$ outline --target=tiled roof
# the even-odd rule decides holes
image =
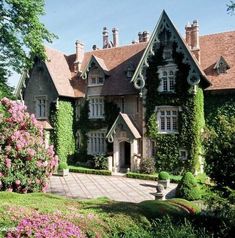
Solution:
[[[58,51],[54,49],[48,48],[46,47],[45,49],[47,57],[46,64],[49,73],[55,86],[57,91],[60,96],[74,97],[74,91],[70,81],[71,79],[71,73],[66,57],[63,53]]]
[[[204,70],[206,74],[208,79],[210,80],[212,84],[207,90],[235,89],[235,31],[230,31],[232,32],[227,32],[221,33],[202,36],[200,38],[201,60],[201,66],[203,70]],[[216,63],[220,58],[221,56],[224,58],[230,67],[226,73],[218,74],[214,67]]]
[[[208,35],[200,36],[201,60],[201,64],[200,66],[212,84],[207,90],[235,89],[235,31]],[[136,68],[147,45],[146,42],[112,48],[91,51],[84,54],[84,58],[81,67],[83,72],[93,56],[104,70],[109,72],[108,76],[102,89],[102,95],[121,95],[134,94],[138,93],[126,75],[126,71],[130,63]],[[48,69],[59,95],[70,97],[84,97],[86,90],[86,81],[77,75],[74,71],[73,64],[75,60],[75,54],[67,56],[57,50],[46,48],[46,52],[49,60],[46,63]],[[230,67],[226,73],[218,74],[214,67],[222,55],[223,57]]]
[[[84,58],[82,65],[82,71],[86,67],[92,55],[96,57],[103,66],[109,69],[109,76],[106,81],[102,89],[102,95],[117,95],[136,94],[137,92],[133,85],[127,77],[126,75],[126,71],[131,61],[134,67],[136,67],[142,55],[147,43],[141,43],[135,44],[125,46],[106,49],[98,50],[93,51],[85,53]],[[104,66],[102,62],[105,62],[105,66]]]

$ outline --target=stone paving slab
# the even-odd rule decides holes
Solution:
[[[137,203],[146,200],[155,200],[154,193],[156,192],[156,188],[157,182],[144,180],[127,178],[122,176],[109,176],[95,175],[75,173],[69,173],[69,175],[64,177],[56,176],[52,176],[50,180],[50,184],[47,192],[72,198],[84,199],[88,198],[107,197],[111,199],[111,200],[133,202]],[[163,191],[165,192],[167,198],[174,196],[174,191],[177,185],[171,183],[169,188]]]

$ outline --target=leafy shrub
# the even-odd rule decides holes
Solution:
[[[63,220],[59,218],[55,215],[44,215],[36,214],[32,216],[32,217],[21,220],[16,229],[16,230],[8,232],[6,236],[6,238],[27,237],[45,237],[49,238],[62,237],[72,238],[77,237],[77,238],[81,237],[85,237],[81,232],[80,228],[72,223],[68,221]]]
[[[186,172],[179,184],[178,185],[176,189],[176,196],[182,198],[183,198],[190,201],[195,200],[197,200],[201,198],[201,192],[199,187],[195,178],[191,172]]]
[[[158,175],[159,180],[166,180],[170,179],[170,176],[168,172],[162,171],[159,173],[159,177]]]
[[[206,234],[204,230],[200,229],[195,229],[191,223],[187,220],[185,219],[183,222],[179,223],[174,222],[170,217],[166,216],[165,216],[161,219],[155,220],[153,223],[153,232],[152,236],[155,237],[160,238],[164,238],[168,237],[173,238],[185,238],[183,237],[192,238],[209,238],[209,235]]]
[[[151,174],[155,173],[156,169],[155,168],[155,162],[154,158],[149,157],[147,158],[143,158],[140,162],[140,172],[143,173],[147,174]]]
[[[208,177],[205,173],[201,173],[197,175],[196,178],[197,182],[201,184],[205,184],[205,183],[209,182],[209,178]]]
[[[217,122],[216,126],[208,128],[204,134],[205,138],[205,147],[206,157],[205,155],[206,163],[206,171],[210,178],[214,180],[220,187],[227,186],[232,187],[230,188],[235,189],[235,182],[234,184],[235,178],[234,168],[235,160],[235,142],[234,144],[235,136],[235,126],[234,128],[235,120],[235,116],[230,116],[220,115],[216,117],[216,122]]]
[[[60,162],[58,168],[58,170],[68,169],[68,167],[67,163],[63,162]]]
[[[47,180],[57,166],[58,162],[58,159],[54,152],[53,146],[49,146],[46,150],[43,138],[43,129],[39,126],[35,116],[26,112],[26,107],[18,102],[11,101],[5,98],[0,101],[0,181],[0,190],[5,190],[17,192],[24,192],[45,191],[47,187]]]
[[[107,157],[104,156],[106,155],[100,154],[99,154],[95,156],[94,159],[94,168],[97,169],[101,169],[105,170],[108,169],[108,161]]]

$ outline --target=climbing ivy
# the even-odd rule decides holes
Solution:
[[[56,150],[57,155],[58,155],[61,162],[67,162],[69,158],[73,156],[75,152],[75,146],[74,127],[73,129],[74,121],[74,108],[72,102],[64,99],[60,99],[57,103],[55,112],[53,117],[54,135],[54,139]]]
[[[89,131],[102,129],[103,128],[107,128],[107,130],[109,130],[114,122],[118,115],[120,110],[116,104],[110,101],[105,100],[104,103],[104,119],[89,119],[89,101],[85,100],[80,109],[80,118],[79,118],[77,130],[79,130],[80,134],[80,144],[78,156],[78,160],[83,161],[87,161],[88,157],[87,152],[87,145],[88,139],[87,134]],[[112,143],[108,143],[107,146],[107,150],[110,151],[112,150]]]
[[[176,74],[176,86],[175,93],[162,93],[158,91],[160,81],[158,73],[158,66],[166,64],[163,59],[163,44],[157,49],[155,49],[155,55],[149,59],[149,67],[146,72],[146,99],[145,97],[146,113],[145,118],[147,126],[147,134],[155,143],[156,149],[155,147],[156,154],[155,154],[157,170],[165,170],[177,174],[181,173],[185,170],[194,172],[199,169],[199,158],[202,152],[202,138],[201,133],[204,126],[203,93],[202,89],[199,86],[194,88],[188,84],[187,77],[190,69],[189,65],[183,63],[183,54],[177,52],[176,49],[177,45],[173,42],[173,58],[178,70]],[[178,134],[160,134],[158,133],[155,107],[161,105],[177,106],[181,108],[178,117]],[[180,148],[188,150],[188,159],[185,161],[180,160],[179,155]]]

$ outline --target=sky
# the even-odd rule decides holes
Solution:
[[[45,15],[41,17],[41,21],[44,23],[48,30],[55,34],[59,37],[51,44],[46,43],[47,46],[61,51],[68,55],[75,52],[75,41],[78,40],[84,43],[86,51],[90,51],[94,43],[97,47],[102,48],[102,31],[103,27],[107,27],[110,33],[110,40],[112,40],[112,28],[115,27],[119,29],[119,39],[120,45],[130,44],[134,40],[138,40],[138,32],[142,32],[146,30],[152,32],[159,18],[161,13],[164,9],[182,36],[184,36],[184,27],[189,21],[191,24],[194,19],[198,20],[200,28],[199,33],[202,35],[235,30],[235,15],[231,16],[226,11],[226,6],[231,0],[111,0],[59,0],[55,1],[51,0],[45,0]],[[16,86],[19,80],[20,75],[13,74],[8,82],[12,86]]]

